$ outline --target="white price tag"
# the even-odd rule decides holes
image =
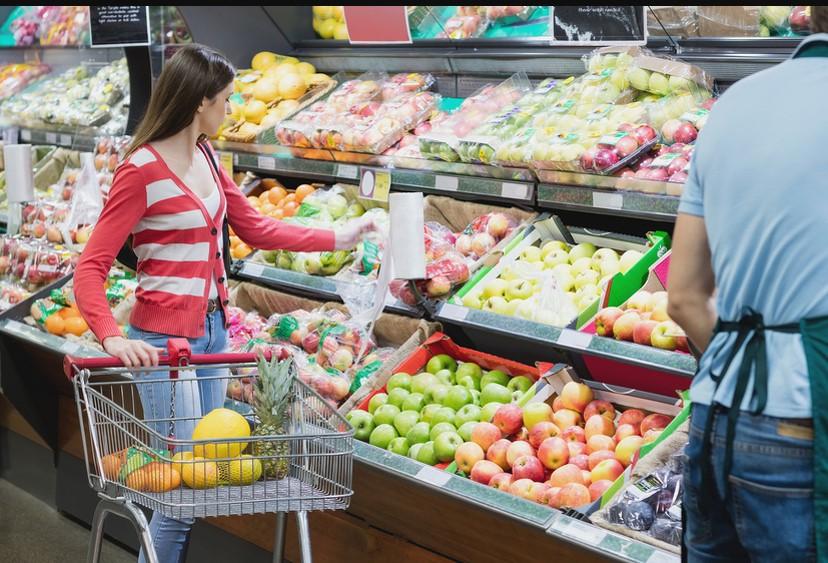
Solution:
[[[450,191],[457,191],[459,183],[457,177],[452,176],[448,176],[436,175],[435,178],[434,185],[435,189]]]
[[[622,209],[623,205],[623,194],[611,193],[593,192],[593,207],[616,209]]]
[[[501,192],[502,197],[513,199],[517,199],[524,200],[529,198],[529,186],[525,184],[503,182]]]
[[[337,168],[336,176],[341,178],[355,180],[359,178],[359,170],[358,166],[351,165],[339,164]]]
[[[444,303],[440,311],[440,315],[445,318],[460,321],[465,320],[469,312],[468,308],[448,303]]]
[[[264,266],[261,264],[253,263],[249,262],[245,262],[243,270],[246,275],[255,276],[261,276],[264,271]]]
[[[566,535],[579,540],[589,545],[597,546],[604,538],[607,534],[602,530],[592,525],[582,523],[576,520],[571,520],[569,525],[559,529]]]
[[[581,349],[588,348],[594,335],[566,328],[561,331],[556,343],[566,346]]]
[[[29,142],[30,140],[31,142],[31,131],[27,129],[23,129],[20,133],[21,140]]]
[[[276,162],[274,157],[259,156],[257,160],[257,168],[265,170],[276,170]]]
[[[51,132],[47,132],[45,135],[46,143],[49,144],[57,144],[58,142],[58,137],[57,133]]]
[[[239,157],[238,154],[234,153],[233,154],[233,162],[234,166],[237,166],[239,161]]]
[[[680,557],[661,551],[656,549],[647,561],[647,563],[677,563],[680,561]]]
[[[60,144],[63,146],[72,146],[73,142],[72,136],[68,134],[61,134],[60,137]]]
[[[451,479],[451,474],[445,471],[440,470],[430,466],[424,466],[415,476],[416,479],[442,488]]]

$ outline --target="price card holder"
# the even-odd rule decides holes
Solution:
[[[529,186],[525,184],[504,182],[502,184],[501,193],[502,197],[506,198],[524,200],[528,199],[529,195]]]
[[[71,135],[67,134],[61,134],[60,137],[60,145],[66,147],[71,147],[73,143],[73,140]]]
[[[440,316],[441,316],[447,319],[461,321],[465,320],[469,312],[468,308],[448,303],[444,303],[440,311]]]
[[[414,477],[419,480],[441,488],[447,484],[451,478],[451,474],[445,471],[440,470],[430,466],[425,466],[418,471],[418,472]]]
[[[623,195],[616,193],[593,192],[593,206],[597,208],[615,209],[619,210],[623,208]]]
[[[362,168],[360,182],[360,197],[371,200],[383,202],[388,202],[391,184],[391,174],[388,170],[372,168]]]
[[[264,170],[273,171],[276,169],[276,162],[274,157],[262,156],[257,157],[257,168]]]
[[[264,272],[264,265],[250,262],[245,262],[244,265],[243,270],[245,274],[250,276],[257,277],[261,277]]]
[[[557,340],[557,343],[563,346],[579,349],[587,349],[591,343],[593,336],[592,334],[581,332],[574,330],[564,328],[561,332]]]
[[[351,180],[356,180],[360,178],[359,167],[354,165],[338,164],[336,172],[336,176],[339,178]]]
[[[48,144],[50,144],[54,145],[58,144],[58,134],[53,132],[46,132],[45,137],[47,145]]]
[[[25,142],[30,142],[32,137],[31,132],[30,130],[26,129],[22,129],[20,132],[20,139]]]
[[[234,171],[234,154],[227,152],[220,152],[219,155],[221,165],[230,176],[232,178]]]
[[[455,192],[458,190],[459,182],[457,177],[451,176],[436,175],[434,181],[434,186],[436,190],[451,191]]]

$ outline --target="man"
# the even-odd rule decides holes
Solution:
[[[684,493],[686,555],[691,562],[778,561],[812,561],[828,557],[828,414],[828,122],[828,6],[812,6],[812,35],[803,41],[790,60],[736,83],[717,101],[697,145],[676,224],[669,285],[669,313],[704,354],[691,389],[693,408]]]

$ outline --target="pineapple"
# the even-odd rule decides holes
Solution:
[[[292,357],[281,361],[274,357],[269,362],[260,357],[258,361],[258,376],[255,381],[255,392],[253,404],[259,423],[250,437],[280,435],[285,434],[291,390],[295,376],[295,365]],[[260,441],[253,441],[253,455],[271,459],[262,459],[263,474],[266,478],[283,479],[287,476],[289,469],[289,458],[290,448],[288,442]]]

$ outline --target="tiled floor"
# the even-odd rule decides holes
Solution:
[[[5,480],[0,479],[0,561],[10,563],[73,563],[86,561],[89,532],[87,528],[60,514],[51,507]],[[134,562],[138,559],[135,554],[105,540],[100,563],[121,563]]]

